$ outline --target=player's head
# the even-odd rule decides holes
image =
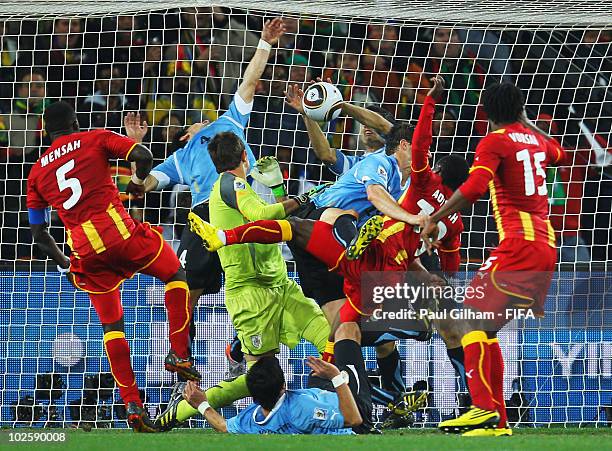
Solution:
[[[79,131],[79,125],[75,111],[69,103],[63,101],[59,101],[51,104],[45,109],[43,118],[46,132],[52,139],[57,136],[73,133]]]
[[[525,104],[523,95],[519,88],[510,82],[504,82],[500,83],[495,83],[488,87],[482,95],[481,100],[484,110],[488,116],[490,122],[497,124],[510,124],[518,121],[523,113]]]
[[[456,155],[449,155],[442,158],[435,163],[433,170],[433,172],[437,173],[441,176],[443,184],[454,191],[467,180],[469,173],[469,165],[465,159]]]
[[[360,132],[360,140],[363,146],[364,146],[370,151],[374,151],[379,149],[385,145],[385,139],[374,130],[362,124]],[[370,105],[365,108],[376,113],[377,113],[393,124],[395,123],[395,118],[390,112],[380,106]]]
[[[256,363],[251,366],[246,375],[246,385],[254,401],[265,409],[271,410],[274,406],[284,391],[285,387],[285,379],[283,371],[277,358],[273,356],[267,356],[259,359]]]
[[[411,143],[414,131],[414,126],[407,122],[396,122],[387,136],[386,143],[386,151],[387,155],[394,155],[398,162],[400,169],[407,169],[411,163]]]
[[[237,169],[242,165],[247,173],[248,169],[248,160],[246,154],[245,146],[242,140],[233,132],[222,132],[215,135],[208,144],[208,150],[214,165],[218,173]]]

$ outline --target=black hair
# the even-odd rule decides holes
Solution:
[[[490,120],[498,124],[506,124],[513,123],[518,121],[524,109],[525,102],[521,90],[516,86],[509,82],[504,82],[500,83],[496,82],[487,88],[482,95],[481,100],[484,110]]]
[[[440,169],[439,173],[442,179],[442,183],[454,191],[462,185],[467,180],[469,173],[469,165],[465,159],[456,155],[449,155],[442,158],[435,163],[435,167]]]
[[[208,148],[209,153],[217,171],[219,173],[235,169],[239,166],[242,160],[242,155],[245,149],[244,144],[237,135],[232,132],[223,132],[215,135],[209,143]]]
[[[411,142],[413,135],[415,127],[411,124],[407,122],[396,122],[393,126],[391,130],[386,136],[386,152],[389,156],[395,153],[399,145],[401,140],[405,140]]]
[[[64,101],[59,101],[51,104],[45,109],[43,117],[46,131],[48,135],[56,134],[57,132],[68,131],[76,131],[73,126],[77,119],[74,108],[68,103]]]
[[[271,410],[281,396],[281,392],[285,384],[285,379],[283,371],[277,358],[273,356],[267,356],[259,359],[256,363],[251,366],[246,375],[246,384],[250,394],[255,402],[267,410]]]
[[[392,113],[391,113],[387,110],[386,109],[376,105],[370,105],[365,107],[367,110],[372,111],[379,114],[388,121],[392,124],[396,124],[396,120]]]

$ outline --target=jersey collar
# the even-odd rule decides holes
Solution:
[[[267,423],[278,410],[280,408],[286,397],[286,392],[281,395],[281,396],[278,400],[273,408],[269,413],[263,420],[259,421],[257,419],[257,414],[261,411],[261,406],[258,406],[253,412],[252,418],[255,423],[259,425],[263,425]]]

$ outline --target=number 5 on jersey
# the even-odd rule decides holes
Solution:
[[[63,209],[69,210],[77,204],[82,194],[82,188],[80,182],[77,178],[66,178],[67,173],[73,169],[75,165],[74,159],[71,159],[56,170],[56,176],[60,192],[70,188],[71,192],[70,197],[62,203]]]

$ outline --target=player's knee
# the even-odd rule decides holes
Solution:
[[[185,270],[182,268],[180,266],[176,273],[167,280],[163,282],[167,283],[176,281],[187,282],[187,278]]]
[[[354,341],[358,343],[362,342],[361,341],[361,332],[359,326],[356,322],[346,322],[340,324],[337,329],[335,333],[335,341],[337,342],[346,339]]]
[[[376,354],[377,358],[384,358],[388,356],[393,353],[396,347],[395,342],[387,342],[376,346]]]

